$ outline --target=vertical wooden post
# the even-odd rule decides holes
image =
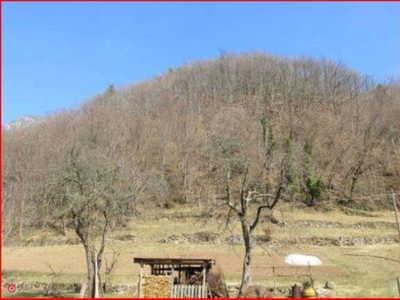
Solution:
[[[272,267],[273,274],[273,278],[274,290],[275,295],[276,293],[276,275],[275,266]]]
[[[207,297],[206,288],[206,265],[204,262],[203,268],[203,272],[202,270],[203,275],[202,290],[203,290],[202,297],[202,298],[206,298]]]
[[[172,263],[171,268],[171,293],[170,298],[173,298],[173,294],[174,282],[174,266]]]
[[[141,298],[142,290],[142,285],[143,269],[143,262],[140,262],[140,269],[139,276],[138,291],[138,298]]]
[[[94,298],[99,298],[99,293],[98,286],[99,288],[98,279],[98,269],[97,254],[97,250],[95,247],[94,252],[94,277],[95,275],[94,282]]]
[[[397,227],[399,235],[400,235],[400,227],[398,218],[397,213],[397,208],[395,198],[393,191],[393,189],[391,189],[392,195],[393,205],[395,217],[396,219]]]
[[[397,278],[397,284],[399,295],[400,297],[400,280],[398,276]]]

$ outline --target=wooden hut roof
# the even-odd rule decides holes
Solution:
[[[136,263],[148,265],[183,265],[192,266],[201,265],[205,265],[210,267],[215,264],[215,260],[213,259],[195,258],[142,258],[136,257],[138,258],[134,258],[134,263]]]

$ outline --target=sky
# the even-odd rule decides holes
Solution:
[[[241,53],[259,51],[289,57],[307,56],[314,58],[325,58],[343,62],[348,66],[379,81],[391,76],[400,78],[399,19],[400,3],[359,2],[349,3],[286,3],[282,2],[268,3],[194,3],[76,2],[24,2],[2,2],[2,126],[25,115],[42,116],[48,113],[74,108],[107,89],[113,83],[117,89],[129,84],[142,81],[164,72],[169,68],[200,60],[216,58],[223,52]]]

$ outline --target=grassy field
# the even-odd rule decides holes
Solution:
[[[266,244],[254,247],[253,282],[272,287],[274,280],[272,269],[276,270],[275,282],[277,286],[289,287],[296,283],[301,284],[310,272],[315,281],[315,287],[322,287],[328,279],[336,284],[335,292],[337,297],[388,297],[399,296],[395,279],[399,276],[399,248],[398,244],[378,244],[358,246],[318,246],[310,244],[301,244],[285,245],[280,247]],[[243,250],[243,245],[215,244],[195,244],[179,242],[159,243],[160,239],[173,235],[191,234],[202,231],[217,232],[221,240],[230,235],[241,235],[239,226],[224,227],[223,222],[198,220],[183,211],[177,212],[166,211],[155,218],[134,220],[126,230],[114,232],[107,245],[105,256],[110,260],[114,251],[120,254],[115,272],[110,279],[113,284],[136,284],[138,276],[138,265],[133,264],[133,257],[191,257],[214,258],[223,271],[228,284],[238,284],[241,273]],[[13,283],[33,281],[49,283],[52,277],[50,267],[59,274],[54,278],[54,282],[71,283],[79,283],[84,278],[85,266],[84,251],[82,245],[64,245],[60,246],[25,247],[2,247],[2,276],[4,282]],[[347,228],[331,228],[283,227],[261,224],[256,233],[261,235],[266,227],[272,227],[272,239],[278,240],[296,237],[307,237],[311,236],[326,237],[384,236],[397,234],[397,229],[393,227],[381,229],[365,228],[358,228],[351,226],[361,222],[377,222],[394,223],[393,212],[382,212],[373,217],[350,216],[339,212],[321,213],[311,209],[296,211],[284,209],[274,215],[279,219],[291,222],[306,220],[345,223]],[[292,267],[284,263],[284,256],[294,253],[298,253],[318,256],[322,262],[322,267]],[[124,235],[135,235],[135,241],[122,241],[115,239]],[[39,239],[44,235],[54,235],[54,233],[39,233],[30,239]],[[3,290],[3,297],[14,296],[18,294],[10,294]],[[71,229],[70,236],[75,237]],[[18,295],[24,297],[23,292]]]

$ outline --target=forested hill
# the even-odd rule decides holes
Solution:
[[[290,59],[259,53],[241,55],[227,54],[215,60],[196,62],[173,69],[146,81],[116,90],[112,86],[77,109],[56,113],[32,126],[3,132],[2,189],[3,237],[33,225],[41,226],[60,217],[61,212],[49,211],[44,204],[49,180],[54,180],[53,175],[65,166],[74,149],[86,149],[81,151],[92,158],[91,168],[98,160],[117,167],[128,176],[130,183],[138,188],[136,209],[189,205],[197,210],[223,198],[226,190],[226,175],[238,184],[231,187],[235,191],[246,174],[249,184],[248,188],[262,192],[275,193],[280,186],[283,201],[324,203],[325,199],[363,208],[382,207],[391,188],[397,190],[399,179],[399,82],[390,81],[381,85],[340,63],[306,58]]]

